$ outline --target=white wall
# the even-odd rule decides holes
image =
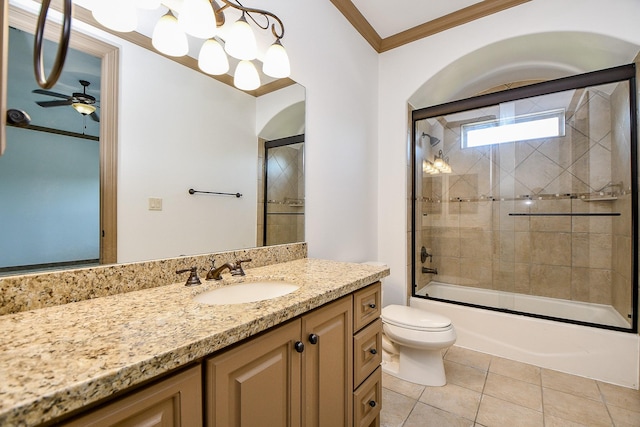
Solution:
[[[373,50],[329,1],[274,0],[269,2],[268,9],[276,13],[284,22],[286,31],[282,42],[291,58],[292,78],[306,87],[305,177],[306,181],[305,232],[310,257],[356,262],[375,259],[377,255],[376,239],[377,217],[377,132],[376,128],[377,94],[377,53]]]
[[[640,14],[640,2],[633,0],[618,0],[607,2],[606,8],[599,0],[536,0],[409,44],[380,55],[379,62],[378,136],[380,143],[379,151],[378,236],[379,259],[391,267],[391,275],[385,282],[386,303],[405,303],[409,240],[406,230],[409,188],[406,175],[408,162],[407,147],[407,103],[418,96],[416,92],[424,85],[423,99],[431,100],[435,104],[447,101],[448,97],[460,95],[460,87],[472,87],[477,80],[491,81],[491,74],[501,74],[503,78],[510,76],[529,76],[524,72],[536,68],[539,76],[545,70],[557,77],[571,73],[578,73],[632,62],[640,42],[637,19]],[[547,44],[528,43],[529,38],[515,39],[521,43],[506,43],[510,38],[549,32]],[[585,46],[578,32],[592,33],[589,46]],[[494,49],[484,49],[488,46],[498,46]],[[480,50],[484,55],[472,55]],[[465,63],[464,58],[474,58]],[[431,81],[438,84],[424,84]],[[582,49],[589,54],[581,54]]]
[[[120,87],[118,167],[118,262],[202,253],[255,246],[255,233],[257,197],[257,140],[255,132],[255,98],[139,47],[126,43],[121,50],[122,65]],[[242,197],[187,194],[190,188],[203,191],[241,193]],[[148,211],[148,197],[163,198],[163,211]]]
[[[267,140],[272,140],[302,134],[305,132],[305,89],[301,84],[296,84],[258,97],[256,101],[256,132],[258,136]]]

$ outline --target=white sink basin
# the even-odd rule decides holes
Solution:
[[[255,282],[247,282],[226,286],[196,295],[193,300],[200,303],[213,305],[236,304],[260,301],[279,297],[293,292],[299,288],[299,285],[287,282],[279,281],[257,281]]]

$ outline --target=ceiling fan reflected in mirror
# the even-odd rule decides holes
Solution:
[[[89,115],[94,121],[99,122],[100,120],[96,112],[96,97],[86,93],[86,89],[91,83],[85,80],[79,80],[79,81],[83,88],[83,92],[74,92],[71,96],[41,89],[36,89],[32,91],[35,93],[64,99],[65,100],[47,101],[36,101],[37,104],[45,108],[63,106],[71,106],[81,114],[85,116]]]

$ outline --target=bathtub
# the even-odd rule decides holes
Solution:
[[[441,314],[451,319],[458,336],[456,345],[462,347],[542,367],[636,389],[639,385],[640,365],[640,338],[638,334],[615,331],[477,308],[416,297],[411,297],[410,306]],[[427,292],[430,296],[458,300],[483,305],[506,298],[518,308],[535,306],[537,311],[552,299],[531,297],[516,301],[516,296],[505,293],[459,286],[438,282],[431,282],[422,292]],[[549,310],[545,315],[553,316],[558,310],[569,310],[575,317],[587,308],[580,304],[570,308],[560,300],[558,305],[550,305]],[[597,316],[609,316],[598,312]],[[566,317],[566,312],[562,311],[562,317]]]
[[[416,293],[424,297],[427,293],[429,297],[491,307],[502,308],[515,311],[584,322],[630,329],[630,323],[611,306],[607,305],[536,296],[463,286],[453,285],[437,281],[431,281],[428,285]]]

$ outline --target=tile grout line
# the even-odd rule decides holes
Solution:
[[[615,422],[611,413],[605,397],[603,392],[599,385],[598,381],[595,381],[596,386],[600,395],[600,398],[605,407],[606,411],[609,416],[611,423],[612,426],[615,426]]]
[[[543,385],[543,375],[542,368],[540,368],[540,394],[542,411],[543,423],[543,427],[546,427],[545,406],[544,396]]]
[[[491,365],[493,362],[493,355],[490,360],[489,364],[487,367],[487,371],[486,371],[482,389],[480,393],[480,399],[473,422],[476,424],[478,423],[478,417],[484,394],[488,377],[490,371]]]

